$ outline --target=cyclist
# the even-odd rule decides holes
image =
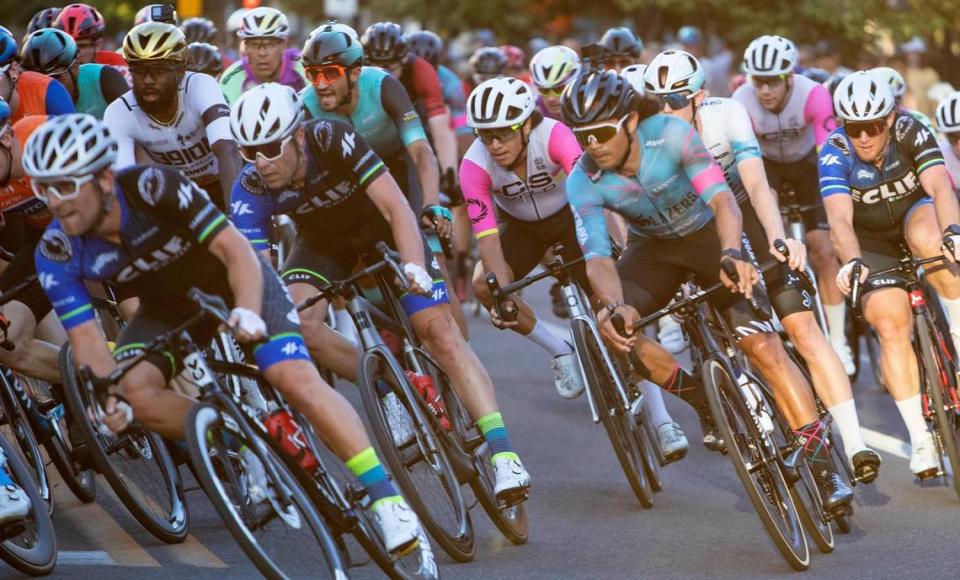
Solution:
[[[34,15],[29,22],[27,28],[27,33],[29,34],[41,29],[53,27],[53,24],[61,9],[57,7],[49,7],[41,10]]]
[[[222,57],[217,47],[210,44],[198,42],[188,44],[187,55],[186,70],[188,71],[206,74],[216,79],[222,74],[223,70]]]
[[[743,104],[749,113],[760,145],[764,167],[771,188],[781,196],[785,186],[792,186],[800,206],[817,206],[814,210],[804,212],[804,219],[810,260],[819,281],[819,290],[825,313],[830,341],[840,358],[848,375],[854,375],[856,368],[845,334],[845,303],[842,295],[833,283],[839,266],[832,246],[822,203],[816,191],[816,172],[817,152],[836,123],[826,88],[801,75],[793,74],[798,60],[798,52],[793,42],[781,36],[762,36],[751,42],[744,54],[743,69],[751,80],[735,91],[732,98]]]
[[[59,29],[47,28],[33,33],[24,39],[21,51],[21,68],[46,75],[62,83],[70,95],[78,112],[86,113],[102,119],[107,106],[130,89],[121,73],[110,66],[92,63],[80,64],[77,59],[77,47],[72,37]]]
[[[346,278],[363,255],[370,253],[377,242],[386,241],[398,249],[404,261],[404,272],[416,291],[401,298],[402,303],[418,336],[445,370],[491,447],[496,478],[495,491],[498,498],[525,497],[531,481],[511,446],[488,374],[461,335],[450,311],[445,284],[407,201],[383,162],[351,125],[334,119],[318,119],[301,126],[302,106],[294,92],[273,83],[244,94],[231,112],[231,125],[248,165],[234,188],[233,218],[259,251],[268,251],[267,234],[272,215],[287,214],[299,224],[298,236],[282,276],[297,303],[311,296],[331,280]],[[325,300],[303,312],[304,334],[312,352],[324,348],[315,341],[321,337],[327,310]]]
[[[75,108],[68,92],[60,82],[37,72],[21,70],[17,43],[9,31],[0,28],[0,98],[9,104],[11,111],[11,123],[15,123],[22,118],[33,115],[58,115],[74,112]]]
[[[472,54],[469,60],[470,75],[468,79],[465,83],[465,93],[470,94],[475,86],[489,79],[506,74],[507,58],[499,48],[495,47],[482,47]]]
[[[721,281],[734,292],[715,298],[714,305],[724,314],[737,337],[740,348],[769,381],[787,419],[817,468],[813,471],[826,509],[831,512],[850,503],[853,494],[836,472],[826,446],[821,444],[822,428],[811,391],[770,324],[753,313],[743,297],[766,301],[755,267],[744,254],[750,247],[742,238],[739,208],[721,172],[692,126],[674,116],[657,115],[660,101],[638,97],[627,81],[610,71],[580,76],[563,94],[563,114],[585,152],[568,178],[569,199],[577,214],[578,237],[588,260],[587,271],[593,289],[603,307],[598,317],[604,337],[619,351],[633,351],[642,359],[651,381],[689,402],[700,414],[705,434],[712,430],[703,387],[699,380],[682,369],[668,351],[640,334],[628,339],[618,335],[611,322],[613,313],[622,316],[630,332],[641,317],[666,305],[690,272],[704,288]],[[623,214],[630,223],[631,236],[619,261],[614,263],[603,208]],[[724,262],[737,269],[738,281],[731,281],[720,268]]]
[[[953,92],[939,103],[936,110],[937,125],[941,134],[938,143],[943,154],[947,169],[949,173],[955,190],[960,191],[960,92]]]
[[[299,91],[307,85],[299,51],[295,48],[286,48],[290,32],[289,24],[286,16],[277,9],[268,7],[258,7],[244,13],[237,36],[240,40],[241,59],[227,67],[220,79],[220,85],[227,102],[232,104],[245,91],[252,87],[265,82],[278,82],[289,86]]]
[[[557,391],[565,398],[579,397],[584,388],[578,362],[571,345],[551,332],[518,296],[510,299],[518,308],[518,320],[512,323],[499,320],[486,281],[487,273],[495,273],[500,284],[505,285],[525,276],[540,262],[546,252],[556,243],[564,244],[566,259],[580,258],[573,217],[568,204],[564,181],[582,152],[569,129],[560,122],[545,118],[536,110],[533,91],[527,84],[512,77],[501,77],[486,81],[477,87],[468,99],[468,121],[478,136],[460,164],[460,176],[481,259],[473,276],[475,295],[490,312],[492,321],[501,328],[510,328],[542,347],[553,357],[551,361]],[[590,289],[583,265],[574,271],[583,288]]]
[[[213,44],[215,40],[217,32],[217,28],[211,20],[204,18],[195,17],[187,19],[179,26],[184,35],[186,42],[190,44],[195,42]]]
[[[527,65],[525,52],[520,47],[512,45],[503,45],[499,47],[506,59],[506,73],[507,75],[518,79],[530,85],[531,78]]]
[[[615,27],[607,30],[601,38],[599,44],[603,47],[602,62],[606,69],[619,73],[626,67],[631,65],[640,64],[640,58],[643,51],[643,44],[639,37],[631,30],[625,27]]]
[[[466,121],[466,98],[463,91],[463,83],[458,75],[442,63],[445,51],[443,41],[436,33],[424,30],[407,35],[407,43],[410,51],[428,62],[436,69],[441,85],[444,102],[449,110],[451,126],[455,131],[458,141],[458,149],[461,153],[466,151],[472,141],[473,134]]]
[[[890,84],[898,110],[915,118],[934,134],[936,132],[932,122],[927,115],[919,111],[905,108],[902,103],[907,88],[905,80],[899,71],[891,67],[877,67],[870,70],[883,79],[884,79]]]
[[[127,64],[122,56],[113,51],[101,50],[105,33],[105,21],[99,12],[94,8],[85,4],[71,4],[62,9],[54,22],[53,26],[66,32],[76,40],[78,51],[78,59],[81,64],[94,63],[109,65],[115,67],[126,76],[127,72]]]
[[[182,33],[172,24],[149,22],[135,27],[125,37],[123,49],[124,55],[130,63],[134,87],[106,109],[104,120],[119,144],[116,167],[121,168],[137,163],[137,152],[142,150],[153,162],[182,170],[187,177],[197,182],[218,206],[226,207],[227,197],[241,166],[236,144],[229,131],[229,109],[214,80],[206,75],[185,71],[186,47]]]
[[[580,71],[580,59],[575,50],[568,47],[558,45],[548,47],[535,54],[530,63],[530,71],[532,83],[538,92],[537,103],[538,109],[543,116],[552,119],[559,119],[561,110],[560,101],[561,94],[566,86]]]
[[[921,477],[937,472],[939,464],[935,446],[924,420],[916,358],[911,342],[910,306],[904,290],[887,285],[890,277],[870,278],[869,274],[897,264],[901,256],[900,245],[905,241],[913,254],[923,259],[942,254],[949,260],[946,267],[925,269],[928,282],[935,288],[948,315],[953,342],[960,345],[960,282],[956,274],[956,255],[941,246],[941,240],[960,241],[960,211],[941,153],[932,133],[913,117],[896,110],[895,99],[886,79],[864,70],[848,75],[838,87],[833,101],[844,126],[832,132],[820,153],[820,187],[839,257],[844,262],[836,281],[843,292],[848,294],[854,265],[863,265],[861,280],[864,284],[863,312],[866,319],[877,332],[881,349],[880,362],[885,384],[892,395],[908,431],[912,449],[910,471]]]
[[[178,19],[176,11],[172,5],[166,4],[149,4],[140,9],[136,14],[134,18],[134,26],[147,22],[163,22],[174,25],[178,25]]]
[[[49,281],[46,291],[68,333],[76,365],[88,365],[96,375],[105,376],[119,363],[141,354],[145,343],[195,313],[198,307],[185,297],[191,286],[216,295],[233,304],[229,322],[240,342],[264,341],[252,354],[265,379],[301,410],[333,450],[357,473],[370,495],[389,550],[402,552],[418,545],[418,521],[389,480],[369,442],[361,420],[349,403],[321,379],[306,353],[297,315],[278,277],[199,188],[173,168],[137,165],[115,173],[110,168],[118,145],[104,125],[89,115],[75,114],[55,119],[37,130],[27,143],[23,162],[36,194],[44,199],[56,217],[39,243],[36,258],[38,272]],[[131,371],[106,401],[104,423],[115,432],[122,432],[134,417],[147,428],[176,441],[184,438],[184,418],[196,401],[165,388],[180,364],[171,353],[149,358]],[[141,299],[140,310],[120,334],[112,356],[96,321],[84,280],[105,281],[127,287]],[[265,501],[272,493],[256,480],[255,456],[248,450],[239,451],[252,480],[253,501]],[[214,322],[190,330],[200,345],[208,341],[218,327]]]
[[[743,229],[759,263],[767,263],[774,257],[784,263],[786,258],[772,245],[775,240],[785,240],[790,254],[789,268],[798,273],[805,269],[806,251],[802,241],[787,238],[776,198],[766,181],[759,145],[752,129],[749,116],[741,103],[732,99],[711,97],[705,88],[706,74],[699,60],[691,54],[677,49],[660,53],[652,60],[645,74],[645,89],[660,101],[663,113],[676,116],[693,125],[700,135],[706,147],[723,171],[741,209]],[[766,287],[772,303],[792,343],[809,367],[813,386],[839,429],[845,450],[860,480],[869,484],[876,476],[881,460],[877,453],[868,449],[863,439],[848,377],[841,362],[817,323],[808,293],[797,274],[776,268],[766,276]]]

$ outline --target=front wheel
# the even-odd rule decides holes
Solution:
[[[52,572],[57,562],[57,544],[52,521],[29,469],[4,436],[0,436],[0,448],[6,457],[6,467],[11,477],[26,493],[32,504],[29,512],[25,519],[2,531],[6,538],[0,544],[0,558],[19,571],[32,576],[43,576]]]

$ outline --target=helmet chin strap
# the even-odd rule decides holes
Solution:
[[[346,96],[339,100],[336,105],[335,110],[347,106],[351,104],[353,100],[352,96],[353,88],[353,83],[351,73],[352,68],[346,72],[347,85],[347,89]]]

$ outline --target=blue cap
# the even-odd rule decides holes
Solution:
[[[683,44],[696,44],[702,42],[702,33],[696,26],[685,26],[680,28],[677,34],[678,41]]]
[[[0,98],[0,124],[6,123],[10,119],[11,115],[11,110],[9,104],[4,100]]]

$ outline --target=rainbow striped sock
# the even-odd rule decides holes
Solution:
[[[519,459],[513,449],[508,436],[507,430],[504,424],[502,416],[500,412],[496,412],[485,416],[477,421],[477,425],[490,447],[492,458],[490,459],[495,460],[499,457],[508,457],[517,460]]]
[[[346,461],[346,465],[359,480],[369,494],[372,506],[384,501],[399,501],[403,499],[397,491],[373,448],[370,447]]]

